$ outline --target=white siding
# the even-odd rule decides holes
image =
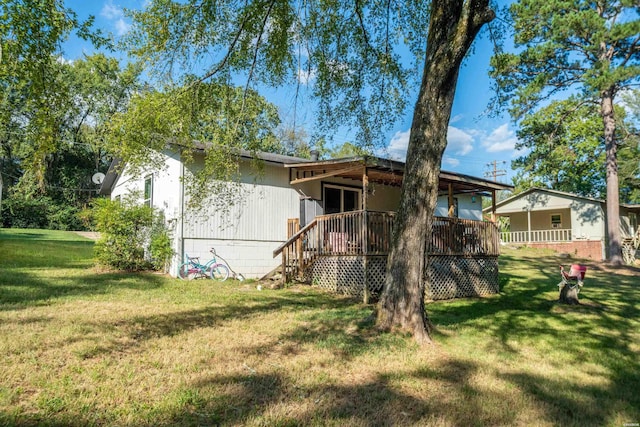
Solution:
[[[157,170],[151,170],[142,172],[136,175],[131,174],[127,167],[118,177],[111,194],[111,200],[115,199],[120,196],[125,197],[132,192],[136,192],[140,195],[140,203],[144,194],[144,185],[145,177],[149,175],[153,175],[153,185],[152,202],[153,206],[164,211],[167,220],[178,218],[180,214],[180,172],[181,166],[179,153],[171,152],[166,153],[164,168]]]
[[[281,167],[265,165],[264,178],[258,178],[255,182],[248,165],[243,164],[241,169],[243,174],[240,184],[233,190],[237,192],[232,206],[228,206],[226,212],[213,206],[200,212],[187,211],[185,216],[184,233],[184,238],[202,239],[242,240],[272,242],[282,242],[286,240],[287,218],[298,218],[300,206],[300,197],[288,184],[288,171]]]
[[[533,192],[516,199],[515,199],[504,205],[497,208],[496,213],[498,214],[511,213],[518,213],[529,210],[548,210],[570,208],[573,203],[580,203],[575,199],[542,192]]]
[[[497,208],[497,214],[511,217],[511,231],[527,231],[527,211],[531,210],[531,221],[532,229],[550,229],[550,214],[562,214],[562,228],[571,228],[573,237],[594,240],[603,239],[605,235],[604,221],[605,215],[602,205],[598,201],[558,194],[552,194],[541,191],[534,191],[513,200]]]
[[[282,166],[265,163],[263,176],[256,177],[248,163],[243,162],[241,166],[242,178],[233,190],[237,192],[233,204],[224,211],[213,206],[204,209],[200,212],[191,211],[187,206],[184,224],[184,251],[191,256],[199,256],[202,261],[210,259],[209,248],[214,247],[219,255],[225,259],[233,270],[247,278],[261,277],[281,263],[279,258],[273,258],[272,251],[287,239],[287,218],[299,218],[300,204],[300,196],[289,184],[289,172]]]
[[[203,263],[211,259],[213,255],[208,251],[213,247],[219,255],[218,262],[226,261],[231,269],[238,274],[242,274],[246,278],[260,278],[278,266],[282,262],[280,257],[273,258],[272,253],[274,249],[278,246],[278,243],[247,240],[196,239],[190,238],[186,238],[184,242],[185,246],[185,253],[191,256],[198,256]]]
[[[592,240],[605,239],[605,213],[600,203],[592,201],[574,201],[571,205],[571,227],[573,236],[579,238],[584,238]]]
[[[454,195],[454,198],[458,200],[458,218],[463,219],[478,220],[482,220],[482,206],[481,197],[466,194],[462,195]],[[446,217],[448,216],[448,196],[440,196],[438,199],[436,209],[435,216]],[[473,200],[475,196],[475,203]]]

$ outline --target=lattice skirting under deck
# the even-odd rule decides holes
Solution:
[[[430,256],[427,272],[430,278],[431,288],[425,290],[425,298],[429,300],[437,300],[496,294],[499,292],[498,269],[498,257],[466,257],[444,256]]]
[[[425,298],[431,300],[438,300],[474,296],[489,295],[499,292],[498,275],[498,264],[497,257],[477,257],[473,258],[449,256],[430,256],[427,273],[431,278],[431,288],[425,290]],[[370,256],[365,260],[365,256],[323,256],[315,259],[305,275],[306,281],[333,292],[355,296],[362,296],[364,287],[366,273],[370,292],[375,295],[381,292],[385,278],[387,256]]]

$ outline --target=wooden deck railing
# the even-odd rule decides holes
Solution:
[[[445,217],[435,217],[432,228],[432,236],[431,243],[428,249],[429,255],[448,255],[467,256],[474,255],[499,256],[499,239],[497,225],[491,222]]]
[[[320,255],[383,255],[389,253],[395,212],[356,211],[345,213],[326,215],[315,217],[318,223],[315,244],[312,248]]]
[[[388,255],[391,248],[393,224],[395,216],[395,212],[354,211],[345,213],[318,216],[309,224],[294,234],[273,253],[274,257],[281,253],[283,258],[282,266],[286,278],[302,275],[306,267],[316,256],[337,255],[368,255],[375,256]],[[427,250],[430,255],[442,255],[471,256],[476,255],[497,256],[499,252],[499,235],[495,223],[454,218],[435,217],[432,229],[432,238]]]

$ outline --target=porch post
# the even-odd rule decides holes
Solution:
[[[532,240],[531,239],[531,209],[529,208],[527,208],[527,235],[528,243],[530,244]]]
[[[491,221],[495,223],[496,221],[496,190],[492,190],[492,206],[491,217]]]
[[[367,212],[368,206],[368,188],[369,184],[368,177],[368,170],[365,165],[363,172],[363,201],[362,205],[363,211],[363,239],[362,243],[363,251],[363,266],[364,278],[363,301],[364,304],[369,304],[370,299],[368,273],[368,241],[369,237],[368,232],[368,216]]]
[[[455,206],[454,202],[453,191],[453,186],[450,182],[448,185],[448,217],[454,217]]]

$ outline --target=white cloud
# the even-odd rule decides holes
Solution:
[[[108,0],[104,5],[100,13],[101,16],[113,22],[115,33],[119,36],[121,36],[128,32],[131,27],[131,25],[125,21],[123,9],[120,6],[114,5],[112,0]]]
[[[517,142],[518,141],[516,136],[515,131],[509,129],[509,124],[506,123],[496,128],[487,136],[481,138],[481,146],[485,148],[486,151],[491,153],[505,151],[514,150]]]
[[[405,161],[408,145],[409,140],[410,130],[404,131],[399,131],[395,133],[390,142],[388,148],[388,155],[391,159],[396,160]]]
[[[457,167],[460,163],[461,162],[457,159],[446,155],[444,157],[443,155],[442,163],[452,167]]]
[[[122,9],[120,7],[113,4],[112,0],[108,0],[104,5],[100,13],[100,15],[110,20],[113,20],[124,16]]]
[[[452,162],[457,161],[451,157],[451,155],[464,156],[473,150],[473,146],[474,138],[471,133],[465,131],[455,127],[449,126],[448,130],[447,139],[448,143],[447,148],[447,152],[449,155],[445,157],[448,164],[453,165]],[[391,159],[405,161],[409,140],[410,130],[404,131],[397,131],[392,138],[387,149],[388,155]]]
[[[130,30],[131,26],[131,25],[124,21],[124,19],[120,18],[115,23],[116,33],[119,37],[125,34]]]
[[[299,69],[298,72],[297,77],[299,82],[304,85],[307,85],[316,79],[316,71],[312,69],[313,70],[305,70]]]
[[[471,133],[468,132],[455,127],[449,126],[447,136],[447,151],[452,154],[464,156],[473,150],[473,144],[474,138]]]
[[[457,114],[459,115],[456,115],[450,119],[449,123],[455,123],[463,119],[464,116],[461,114]]]

